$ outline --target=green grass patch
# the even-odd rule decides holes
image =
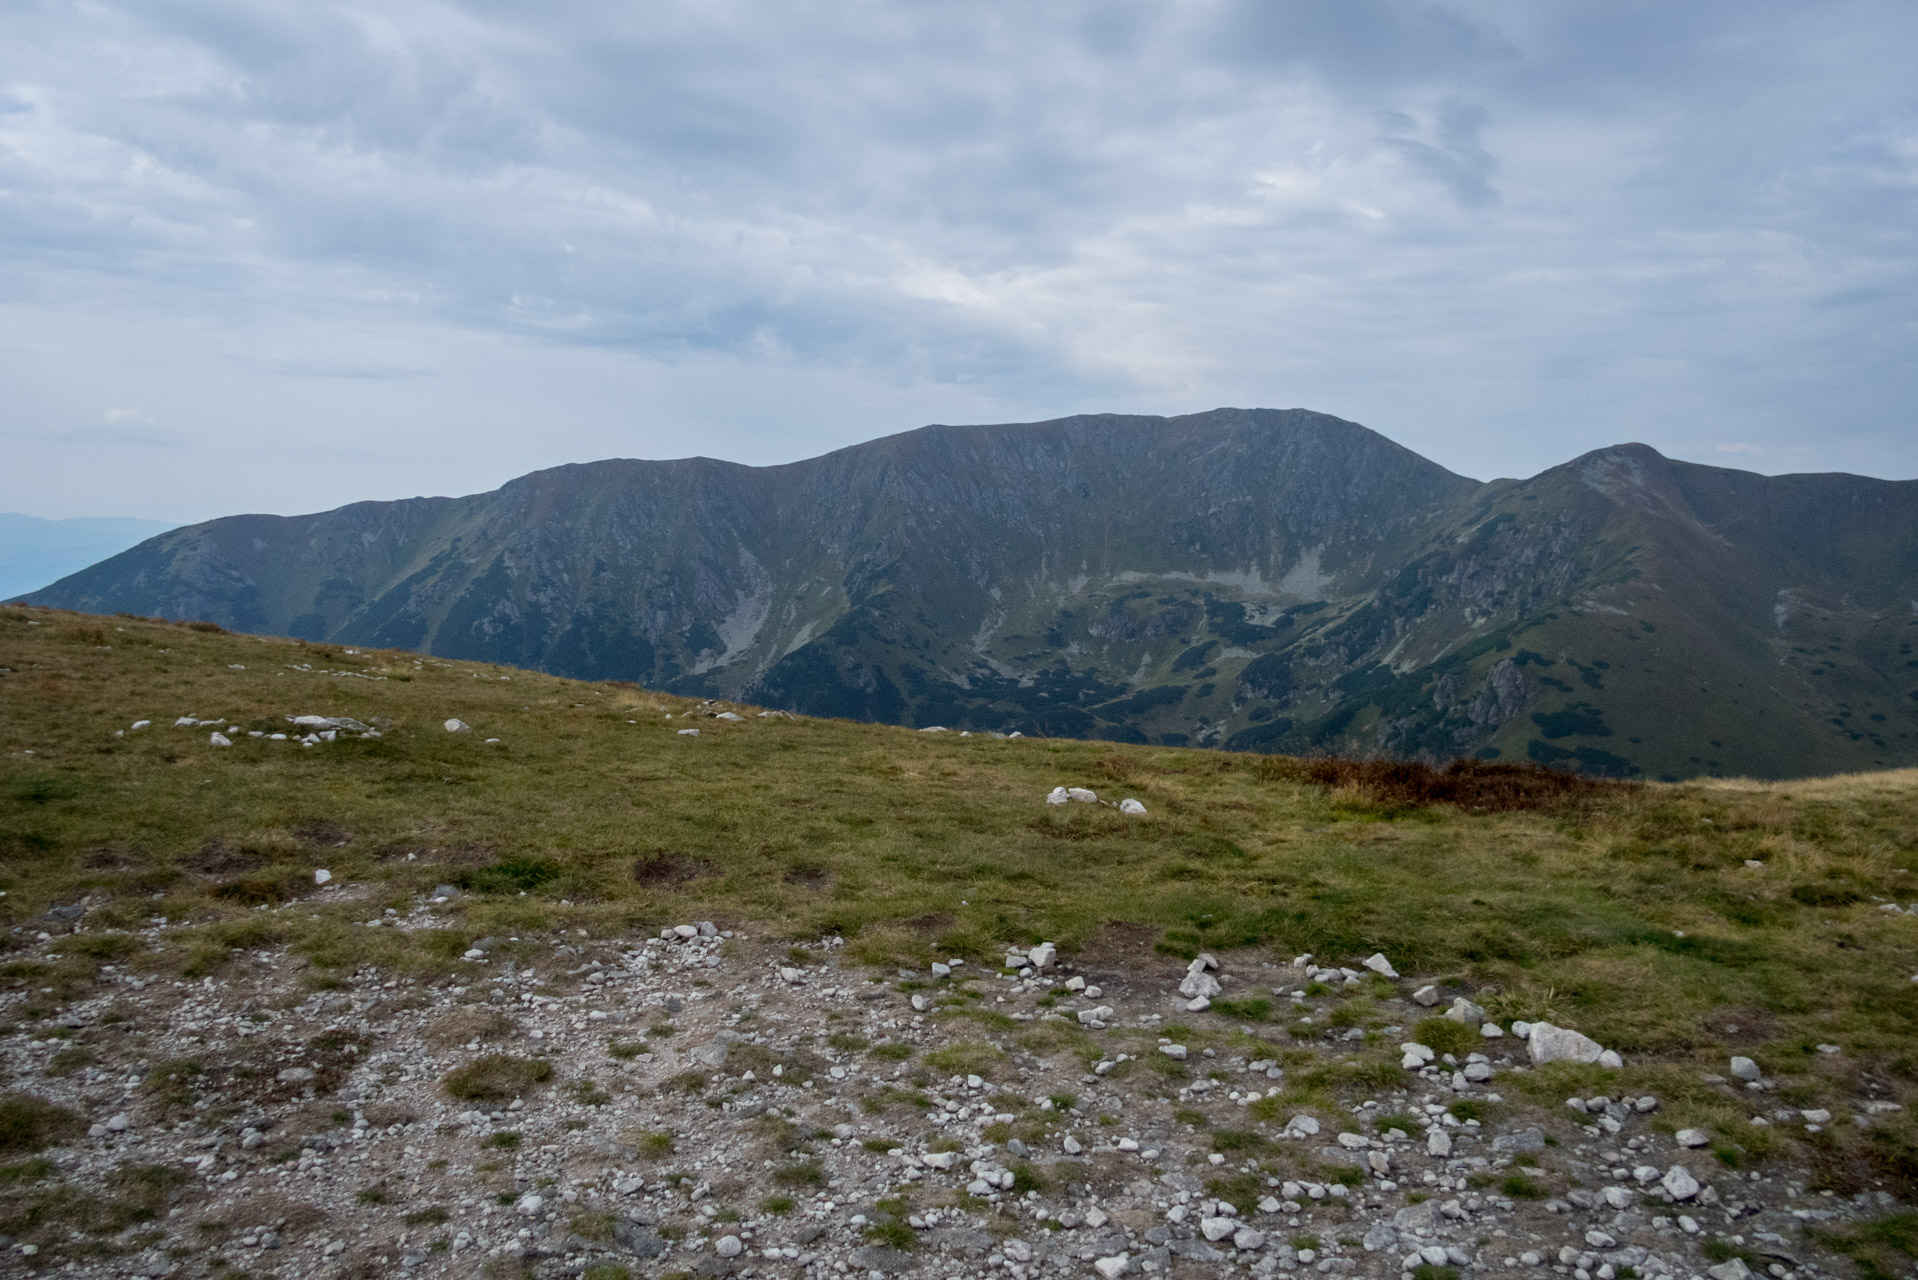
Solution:
[[[552,1065],[542,1060],[521,1058],[510,1055],[493,1054],[475,1060],[453,1070],[442,1080],[442,1087],[451,1098],[470,1101],[501,1102],[521,1097],[540,1084],[550,1080],[554,1074]]]

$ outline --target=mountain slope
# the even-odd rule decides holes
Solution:
[[[305,517],[239,516],[165,534],[30,597],[58,607],[208,619],[239,629],[424,651],[884,722],[1269,750],[1524,757],[1606,774],[1783,776],[1917,761],[1918,485],[1840,476],[1766,477],[1672,462],[1636,444],[1600,451],[1523,482],[1462,479],[1355,424],[1307,411],[1221,410],[1176,419],[1093,415],[1037,424],[924,428],[782,467],[751,468],[704,459],[598,462],[533,473],[486,495],[360,504]]]

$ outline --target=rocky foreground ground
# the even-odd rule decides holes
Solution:
[[[1443,1276],[1553,1273],[1588,1279],[1850,1273],[1850,1263],[1823,1251],[1805,1229],[1885,1214],[1890,1196],[1835,1197],[1781,1158],[1754,1173],[1727,1168],[1653,1096],[1527,1103],[1514,1088],[1541,1038],[1474,1031],[1470,1055],[1413,1049],[1412,1027],[1451,1006],[1470,1029],[1479,1015],[1468,1000],[1352,956],[1280,960],[1250,952],[1185,965],[1116,930],[1073,957],[1037,947],[996,970],[976,963],[875,971],[851,962],[838,938],[805,947],[693,923],[650,938],[543,934],[480,940],[447,976],[424,980],[365,969],[319,990],[304,960],[270,949],[247,952],[200,981],[151,976],[133,957],[104,971],[105,993],[53,1008],[31,984],[0,995],[13,1030],[2,1045],[14,1110],[42,1099],[74,1114],[33,1120],[56,1137],[43,1155],[0,1169],[19,1238],[6,1240],[7,1268],[118,1276],[653,1276],[1093,1276],[1303,1272]],[[1871,1106],[1841,1117],[1784,1110],[1743,1059],[1710,1084],[1771,1126],[1871,1123]],[[404,912],[371,909],[357,927],[424,931],[459,906],[450,888]],[[84,916],[16,932],[16,963],[86,932]],[[1356,989],[1398,1021],[1344,1026],[1329,1015]],[[157,949],[170,926],[151,920],[143,942]],[[333,883],[324,897],[351,903],[355,889]]]

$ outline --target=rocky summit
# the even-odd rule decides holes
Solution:
[[[1461,478],[1358,425],[1311,411],[1223,410],[1175,418],[1098,415],[1025,425],[925,428],[790,465],[757,469],[709,460],[608,461],[537,472],[484,495],[359,504],[308,517],[234,516],[164,534],[32,595],[33,602],[74,609],[208,620],[233,629],[487,661],[820,714],[907,725],[1284,752],[1517,760],[1618,777],[1787,776],[1888,767],[1918,761],[1918,484],[1838,475],[1765,476],[1674,462],[1639,444],[1605,448],[1523,481]]]

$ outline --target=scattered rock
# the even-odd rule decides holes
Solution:
[[[1684,1166],[1673,1164],[1661,1178],[1661,1186],[1677,1201],[1690,1200],[1700,1192],[1700,1185]]]
[[[1397,972],[1382,953],[1375,953],[1362,963],[1365,968],[1388,978],[1395,979],[1399,976]]]
[[[1540,1022],[1529,1025],[1528,1046],[1533,1063],[1538,1065],[1563,1060],[1584,1063],[1595,1063],[1605,1051],[1599,1044],[1575,1030],[1557,1027],[1549,1023]]]
[[[906,1270],[912,1265],[912,1256],[888,1245],[873,1244],[854,1249],[848,1257],[850,1264],[856,1268],[890,1274]]]
[[[1122,800],[1118,806],[1121,813],[1132,816],[1144,816],[1148,813],[1143,803],[1134,798],[1127,798]]]
[[[1535,1127],[1529,1127],[1518,1131],[1498,1136],[1492,1142],[1493,1151],[1502,1154],[1534,1154],[1544,1151],[1546,1145],[1543,1131]]]
[[[472,731],[470,725],[457,718],[450,718],[444,722],[443,729],[448,733],[468,733]]]
[[[1732,1056],[1729,1062],[1729,1071],[1732,1077],[1744,1081],[1756,1081],[1761,1079],[1762,1073],[1757,1063],[1748,1056]]]

